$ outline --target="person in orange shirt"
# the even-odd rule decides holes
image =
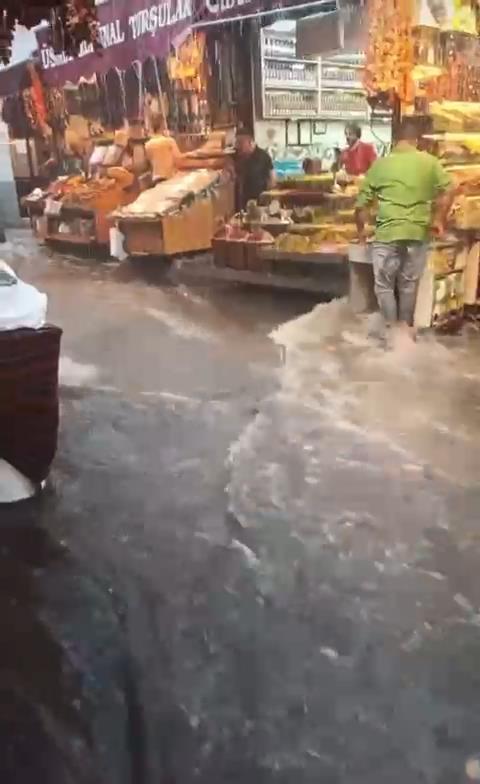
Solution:
[[[164,118],[158,117],[152,120],[152,125],[153,135],[145,145],[145,153],[152,170],[152,181],[154,185],[173,176],[176,172],[182,156],[175,140],[168,133],[165,128]]]

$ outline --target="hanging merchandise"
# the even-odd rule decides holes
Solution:
[[[106,111],[106,118],[105,125],[114,129],[118,129],[123,127],[125,116],[125,93],[121,78],[120,72],[116,69],[111,69],[107,74],[104,81],[104,95],[106,103],[105,107]]]
[[[68,115],[66,109],[63,91],[53,88],[46,91],[47,121],[52,130],[63,133],[66,127],[68,120]]]
[[[367,57],[364,75],[364,84],[368,94],[388,93],[392,98],[395,94],[403,102],[412,103],[414,94],[412,77],[413,55],[411,32],[413,16],[413,0],[369,0],[368,10],[370,22]]]
[[[161,90],[158,79],[158,72],[156,67],[155,58],[150,57],[143,63],[142,70],[142,74],[143,82],[146,93],[158,96]]]
[[[99,52],[102,48],[100,37],[100,32],[95,9],[95,0],[64,0],[64,4],[53,11],[51,25],[51,42],[53,49],[56,53],[64,53],[71,56],[79,56],[81,44],[87,42],[91,43],[93,50]]]
[[[124,86],[126,110],[126,118],[130,121],[138,121],[141,115],[142,93],[142,67],[140,63],[134,63],[125,71],[124,78]]]
[[[90,120],[95,120],[98,118],[99,100],[99,93],[96,78],[91,81],[82,80],[78,86],[78,91],[80,103],[80,114]]]
[[[30,134],[30,125],[25,112],[25,107],[23,99],[23,94],[17,95],[9,96],[3,100],[2,109],[2,119],[9,128],[9,133],[11,138],[16,139],[27,138]]]

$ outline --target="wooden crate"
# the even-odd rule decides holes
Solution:
[[[125,235],[125,250],[130,255],[163,255],[164,251],[163,235],[162,230],[162,220],[145,222],[120,221],[119,224],[120,231]]]
[[[212,200],[207,198],[195,202],[191,207],[185,208],[177,214],[168,215],[162,218],[164,255],[172,255],[210,249],[212,245],[212,239],[214,232],[214,224]]]

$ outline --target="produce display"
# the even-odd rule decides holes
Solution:
[[[304,191],[318,191],[322,192],[329,191],[333,188],[335,181],[334,175],[330,173],[325,173],[318,175],[303,175],[287,177],[279,182],[278,187],[281,189],[296,189]]]
[[[154,187],[143,191],[138,198],[127,206],[116,210],[113,214],[114,219],[127,219],[156,220],[160,217],[179,210],[184,205],[189,203],[199,196],[219,184],[220,180],[220,172],[202,169],[186,173],[179,173],[170,179],[160,183]]]
[[[273,236],[267,231],[257,226],[250,231],[243,228],[240,222],[235,220],[228,224],[223,223],[218,229],[215,235],[215,240],[226,240],[234,242],[247,242],[271,245],[274,241]]]
[[[127,203],[131,197],[126,191],[134,182],[133,174],[121,167],[109,167],[106,176],[87,178],[82,174],[56,180],[49,189],[49,195],[57,201],[61,201],[62,206],[77,206],[85,209],[107,211],[113,209],[118,205]]]

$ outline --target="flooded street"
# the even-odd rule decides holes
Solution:
[[[37,501],[1,509],[0,558],[2,646],[0,650],[0,779],[3,784],[389,784],[467,782],[466,762],[480,751],[480,534],[479,529],[480,339],[474,331],[440,341],[427,335],[414,348],[383,352],[367,337],[369,321],[353,317],[342,300],[322,305],[292,295],[222,287],[194,289],[172,286],[151,270],[74,260],[38,249],[28,232],[17,232],[3,256],[21,276],[49,294],[49,319],[64,328],[61,368],[61,435],[50,487]]]

